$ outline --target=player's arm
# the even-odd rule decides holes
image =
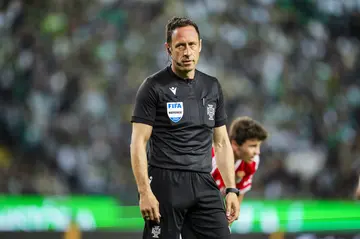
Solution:
[[[147,170],[148,165],[147,160],[146,149],[147,143],[151,135],[152,131],[152,126],[141,123],[133,123],[132,130],[131,145],[130,149],[131,153],[131,161],[133,173],[135,178],[139,194],[143,194],[151,191],[150,185],[148,177],[148,168]]]
[[[155,119],[158,99],[156,91],[151,80],[147,79],[143,83],[139,88],[136,97],[134,110],[131,122],[133,123],[130,149],[131,153],[131,161],[133,173],[135,178],[140,198],[139,207],[144,218],[160,222],[159,204],[151,189],[148,177],[148,162],[146,152],[147,143],[151,136],[153,127],[152,126]]]
[[[146,146],[152,132],[152,126],[146,124],[140,123],[133,123],[133,130],[131,140],[131,161],[133,173],[135,178],[140,198],[139,206],[142,214],[145,219],[160,222],[159,203],[156,198],[151,189],[148,177],[148,166],[146,152]]]
[[[147,160],[146,149],[147,143],[150,138],[152,131],[153,127],[152,126],[156,116],[157,98],[157,94],[155,89],[154,84],[150,79],[146,79],[141,85],[136,95],[134,110],[131,122],[132,122],[131,150],[131,159],[132,167],[135,178],[138,188],[140,194],[146,192],[150,190],[147,167]]]
[[[226,127],[227,116],[225,112],[224,102],[222,90],[220,85],[217,80],[218,97],[215,115],[215,122],[213,140],[214,144],[216,161],[217,165],[226,187],[234,188],[236,187],[235,182],[234,156],[229,138]],[[229,224],[230,224],[239,217],[239,206],[237,198],[234,193],[230,193],[226,195],[226,213]]]
[[[235,176],[234,161],[234,157],[230,142],[226,128],[225,124],[224,126],[218,127],[214,129],[214,143],[216,163],[221,175],[226,187],[229,188],[235,188]]]
[[[235,179],[234,156],[228,134],[226,127],[227,117],[225,110],[224,98],[221,86],[217,80],[218,98],[216,107],[215,118],[215,124],[213,138],[213,144],[215,152],[216,163],[221,175],[226,187],[236,188]]]
[[[239,189],[240,193],[238,197],[239,204],[241,207],[241,204],[244,198],[245,194],[251,190],[252,186],[252,181],[254,174],[253,174],[245,181],[242,180],[239,186]],[[256,170],[257,170],[260,162],[260,159],[257,155],[254,160],[256,164],[255,169]]]

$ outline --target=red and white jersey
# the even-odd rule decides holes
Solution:
[[[247,163],[243,160],[239,159],[235,161],[235,170],[236,182],[236,186],[240,191],[241,194],[244,194],[250,190],[252,186],[252,180],[253,176],[258,168],[258,167],[260,160],[259,156],[256,156],[252,162],[251,163]],[[217,168],[214,147],[212,150],[212,171],[211,173],[215,181],[221,192],[224,192],[225,188],[225,185],[221,176],[219,169]]]

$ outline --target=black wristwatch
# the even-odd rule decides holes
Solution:
[[[228,193],[235,193],[238,197],[240,193],[239,190],[240,189],[235,188],[226,188],[225,192],[227,196]]]

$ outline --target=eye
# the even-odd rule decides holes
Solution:
[[[190,44],[189,42],[189,46],[192,48],[196,47],[197,44],[195,42],[191,42]]]
[[[177,47],[176,48],[180,50],[186,49],[185,48],[185,44],[179,44],[175,46]]]

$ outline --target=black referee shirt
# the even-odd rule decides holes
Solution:
[[[188,80],[178,77],[169,66],[149,77],[144,81],[137,92],[135,106],[131,122],[142,123],[153,126],[152,134],[149,141],[148,160],[148,164],[153,166],[170,169],[187,170],[201,172],[210,172],[212,168],[211,153],[213,128],[225,125],[227,118],[225,111],[223,96],[221,87],[217,79],[196,70],[195,77],[193,80]]]

